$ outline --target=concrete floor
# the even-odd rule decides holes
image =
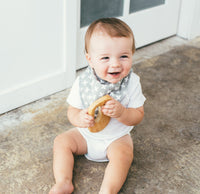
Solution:
[[[134,128],[131,134],[134,141],[134,160],[127,179],[120,193],[127,194],[169,194],[196,194],[200,193],[200,119],[199,121],[200,110],[200,37],[190,41],[184,40],[178,37],[173,37],[137,50],[134,59],[134,71],[141,76],[142,85],[144,93],[147,98],[145,105],[145,117],[142,123]],[[65,90],[37,101],[4,114],[0,115],[0,193],[11,194],[31,193],[46,194],[54,183],[52,168],[52,152],[53,140],[56,135],[72,127],[66,116],[67,105],[65,100],[70,90]],[[74,194],[80,194],[89,193],[94,194],[98,192],[106,165],[106,163],[97,163],[86,160],[83,156],[75,157],[74,180],[75,189]]]

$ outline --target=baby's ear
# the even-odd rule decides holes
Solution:
[[[85,53],[85,56],[88,62],[92,61],[91,60],[91,58],[89,54],[87,53]]]
[[[86,52],[85,56],[88,63],[92,68],[91,56],[87,53]]]

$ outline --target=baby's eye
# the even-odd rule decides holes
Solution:
[[[110,58],[108,57],[103,57],[100,59],[104,60],[108,60]]]
[[[128,56],[126,55],[122,55],[121,58],[128,58]]]

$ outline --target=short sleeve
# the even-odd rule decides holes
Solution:
[[[144,103],[146,99],[142,92],[142,89],[139,76],[136,76],[136,73],[135,76],[133,80],[133,83],[134,87],[132,87],[132,89],[129,102],[128,107],[131,108],[138,108],[144,105]]]
[[[83,109],[83,107],[80,96],[79,85],[79,78],[78,76],[74,83],[72,87],[68,97],[67,99],[67,103],[68,103],[72,106],[79,109]]]

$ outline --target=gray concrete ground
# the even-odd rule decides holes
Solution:
[[[145,117],[142,123],[134,128],[131,134],[134,141],[134,160],[129,172],[128,177],[120,193],[127,194],[166,194],[196,194],[200,193],[200,122],[199,118],[200,112],[200,37],[190,41],[184,40],[178,37],[173,37],[137,50],[134,59],[134,71],[140,75],[144,93],[147,98],[145,105]],[[0,193],[7,194],[35,193],[40,194],[47,193],[54,183],[52,168],[52,152],[53,140],[56,135],[72,127],[67,118],[66,114],[67,106],[65,100],[70,90],[65,90],[14,110],[4,114],[0,115]],[[98,192],[106,165],[106,163],[97,163],[86,160],[83,156],[75,157],[74,180],[75,194],[89,193],[94,194]]]

